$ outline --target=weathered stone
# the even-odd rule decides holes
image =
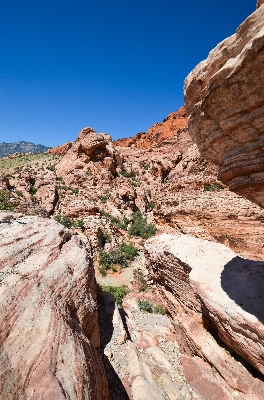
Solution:
[[[253,261],[240,258],[231,250],[220,244],[198,239],[185,235],[176,237],[169,235],[163,234],[150,240],[145,244],[146,252],[145,256],[150,275],[158,288],[166,304],[166,308],[173,317],[182,351],[192,356],[196,355],[204,359],[215,368],[230,387],[241,392],[262,398],[264,391],[264,386],[262,382],[253,378],[247,371],[232,359],[217,343],[213,338],[202,326],[213,332],[217,332],[220,339],[262,373],[264,372],[263,346],[264,342],[264,328],[263,299],[262,292],[264,263],[259,261]]]
[[[219,44],[210,53],[207,60],[201,62],[186,78],[184,87],[186,108],[188,116],[188,127],[190,135],[197,143],[202,155],[208,160],[219,166],[219,179],[228,185],[231,190],[264,207],[264,143],[263,139],[264,109],[264,6],[259,2],[259,8],[238,27],[236,33]]]
[[[0,269],[1,267],[0,306],[1,329],[0,336],[1,345],[0,362],[1,375],[0,386],[1,399],[67,399],[108,399],[107,384],[102,364],[97,354],[96,348],[99,344],[95,280],[92,259],[76,235],[74,237],[70,231],[54,221],[37,217],[29,217],[1,212]]]

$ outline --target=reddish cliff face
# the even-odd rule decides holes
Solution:
[[[72,146],[72,142],[68,142],[64,144],[63,145],[52,148],[48,150],[48,153],[56,155],[65,155],[67,152]]]
[[[187,116],[186,118],[185,108],[181,107],[179,110],[168,115],[168,117],[164,119],[164,121],[160,123],[156,123],[150,128],[149,128],[147,133],[143,132],[142,133],[138,133],[135,137],[117,140],[115,143],[116,146],[129,147],[133,146],[139,149],[147,149],[159,145],[163,140],[171,137],[175,135],[178,131],[186,126]]]
[[[240,25],[235,34],[225,40],[209,53],[208,58],[200,63],[188,76],[185,81],[185,102],[188,115],[188,127],[190,135],[197,144],[202,155],[208,160],[219,166],[219,180],[228,185],[231,190],[264,207],[264,138],[263,134],[264,118],[264,5],[259,2],[259,8]]]

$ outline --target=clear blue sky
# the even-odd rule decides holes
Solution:
[[[141,131],[145,131],[154,123],[160,121],[183,104],[183,81],[196,64],[207,57],[209,51],[225,38],[234,33],[238,25],[255,10],[255,0],[79,0],[0,0],[1,70],[0,93],[0,141],[11,142],[23,140],[53,146],[74,140],[83,126],[91,126],[98,132],[108,132],[114,139],[131,136]]]

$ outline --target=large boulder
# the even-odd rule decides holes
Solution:
[[[264,395],[264,385],[262,381],[252,377],[248,371],[235,361],[223,347],[223,343],[253,366],[257,371],[264,372],[264,303],[262,290],[264,281],[264,262],[244,259],[222,244],[210,242],[185,235],[175,236],[164,234],[148,240],[145,246],[145,263],[153,282],[157,287],[173,319],[179,343],[182,351],[189,357],[196,357],[191,363],[197,359],[205,361],[218,372],[230,387],[250,397],[244,398],[261,399]],[[188,359],[183,358],[183,367],[189,363]]]
[[[108,399],[108,391],[104,370],[96,349],[99,345],[95,278],[91,257],[78,237],[61,225],[51,220],[1,212],[0,259],[1,278],[0,295],[0,317],[1,321],[0,340],[1,347],[0,360],[1,379],[0,384],[0,398],[4,400],[37,399],[53,400],[68,399],[74,400],[94,399],[99,400]]]
[[[259,8],[240,25],[235,34],[221,42],[209,54],[208,58],[200,63],[186,78],[184,86],[186,111],[188,115],[188,127],[190,135],[197,143],[201,154],[208,160],[219,166],[219,179],[233,191],[251,200],[259,205],[264,206],[264,138],[263,133],[264,119],[264,6],[259,0]]]

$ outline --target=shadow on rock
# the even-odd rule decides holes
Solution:
[[[231,299],[245,311],[255,316],[264,324],[264,294],[263,290],[264,282],[264,261],[257,261],[245,259],[237,256],[225,265],[224,269],[221,276],[221,286]]]
[[[100,299],[98,307],[98,318],[101,344],[100,348],[100,352],[103,361],[108,382],[110,400],[129,400],[126,390],[121,380],[108,359],[111,358],[111,354],[107,354],[107,357],[104,353],[104,350],[107,344],[113,339],[114,331],[113,320],[113,316],[115,308],[115,301],[112,295],[103,291],[100,295]]]

